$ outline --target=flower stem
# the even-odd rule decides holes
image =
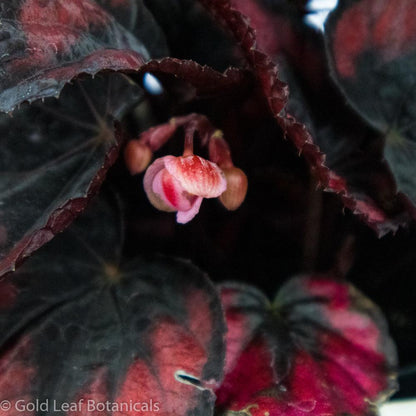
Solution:
[[[187,130],[185,134],[184,149],[183,156],[191,156],[194,154],[193,151],[194,130],[195,129],[189,129],[191,130]]]

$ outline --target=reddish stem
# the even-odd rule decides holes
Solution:
[[[193,146],[194,134],[195,130],[193,129],[188,130],[188,128],[185,132],[184,150],[183,155],[185,157],[194,155],[193,154]]]
[[[153,152],[159,150],[174,134],[176,130],[181,126],[184,130],[185,136],[183,157],[193,155],[193,143],[196,132],[202,147],[209,147],[209,159],[223,168],[231,168],[233,165],[228,145],[222,136],[222,132],[214,127],[205,115],[193,113],[185,116],[174,117],[167,123],[151,128],[140,135],[140,141],[149,146]]]

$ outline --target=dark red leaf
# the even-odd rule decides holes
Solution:
[[[302,94],[299,81],[294,74],[290,72],[288,66],[281,62],[281,74],[291,87],[291,93],[286,109],[287,113],[295,116],[304,123],[312,134],[314,141],[325,154],[325,164],[329,169],[329,180],[326,190],[341,194],[345,206],[358,215],[381,236],[389,232],[396,232],[398,228],[409,223],[412,213],[407,198],[397,192],[397,188],[393,177],[383,158],[382,150],[383,144],[379,134],[374,129],[370,128],[347,107],[339,98],[338,94],[334,95],[325,91],[321,94],[317,93],[309,103]],[[317,112],[315,102],[321,102]],[[322,117],[322,113],[328,116]]]
[[[407,199],[400,195],[391,180],[389,173],[377,154],[368,154],[377,171],[361,175],[358,180],[347,175],[348,180],[343,177],[346,173],[342,166],[333,163],[333,151],[341,148],[348,151],[348,156],[354,157],[350,153],[362,154],[362,149],[353,148],[345,149],[346,140],[337,140],[336,126],[332,126],[330,132],[309,130],[313,127],[303,112],[291,111],[299,97],[292,97],[297,88],[295,84],[289,99],[283,83],[278,78],[278,69],[271,59],[261,51],[263,47],[268,53],[284,54],[297,68],[307,64],[306,76],[314,79],[319,86],[323,82],[322,73],[326,70],[323,55],[320,61],[315,58],[320,55],[319,48],[313,46],[313,42],[301,42],[302,33],[291,26],[289,16],[284,16],[284,26],[280,24],[279,16],[271,16],[264,7],[254,0],[246,2],[233,2],[232,8],[229,0],[200,1],[231,31],[235,38],[239,42],[248,61],[254,69],[270,109],[287,138],[291,140],[309,164],[319,183],[325,190],[339,194],[345,205],[377,231],[380,236],[390,231],[396,231],[399,226],[409,221],[409,211],[413,212]],[[252,28],[240,11],[248,13],[259,33],[259,43]],[[276,26],[275,33],[270,35],[266,31],[265,27]],[[369,171],[368,164],[363,163],[359,171]],[[356,166],[349,171],[357,176]],[[375,178],[367,185],[368,177]],[[305,104],[301,103],[298,109],[303,108]],[[304,45],[302,49],[298,49],[300,44]],[[289,50],[292,46],[296,52]],[[373,195],[378,192],[384,195]],[[328,142],[328,136],[333,138]],[[372,187],[377,188],[372,193]]]
[[[276,58],[284,56],[296,72],[300,72],[313,83],[314,88],[320,88],[324,77],[323,66],[324,62],[321,55],[317,50],[316,41],[320,37],[314,30],[303,24],[304,14],[300,12],[305,10],[304,3],[308,2],[303,0],[297,1],[266,2],[262,0],[247,0],[243,1],[231,0],[231,5],[249,19],[250,25],[256,32],[256,43],[258,48],[276,62]]]
[[[150,72],[160,76],[171,76],[182,80],[186,82],[188,86],[194,89],[194,95],[199,98],[212,96],[225,95],[246,89],[252,86],[252,78],[250,72],[234,68],[229,68],[222,73],[215,70],[207,66],[202,66],[195,62],[190,60],[184,60],[169,57],[159,60],[153,60],[143,65],[140,69],[139,73]]]
[[[106,381],[107,374],[104,368],[98,368],[93,375],[88,383],[83,386],[83,391],[75,399],[75,403],[80,403],[80,405],[75,409],[68,412],[68,416],[101,416],[104,411],[97,409],[91,409],[88,403],[105,403],[109,396]]]
[[[25,105],[11,117],[7,115],[0,116],[0,159],[1,163],[0,188],[0,225],[3,235],[0,244],[0,275],[15,269],[17,264],[60,232],[84,209],[89,200],[97,191],[104,179],[107,171],[116,159],[122,139],[122,131],[115,132],[113,117],[119,117],[133,103],[141,97],[141,90],[122,76],[114,74],[92,80],[78,81],[72,86],[67,86],[63,91],[59,100],[51,98],[42,103]]]
[[[165,35],[166,41],[169,47],[169,52],[168,56],[186,60],[191,60],[210,67],[221,72],[231,66],[237,66],[240,62],[239,54],[235,55],[236,45],[233,39],[214,21],[210,17],[199,3],[199,1],[191,0],[157,0],[145,1],[146,7],[149,9]]]
[[[394,373],[397,363],[395,348],[388,334],[386,324],[378,308],[354,288],[346,283],[318,276],[294,278],[284,285],[272,304],[255,288],[227,283],[220,288],[228,327],[225,379],[217,392],[219,409],[255,416],[278,415],[298,416],[306,414],[313,416],[346,414],[354,416],[376,414],[376,405],[390,395],[396,388]]]
[[[16,287],[10,282],[8,281],[0,280],[0,310],[5,309],[7,309],[13,306],[17,293]]]
[[[79,407],[71,409],[70,415],[136,415],[144,412],[151,414],[212,415],[215,398],[212,389],[219,382],[222,375],[225,348],[223,340],[225,329],[220,301],[216,290],[203,273],[189,262],[161,257],[132,260],[125,264],[120,261],[121,243],[117,217],[107,204],[97,206],[23,265],[12,278],[18,294],[13,305],[0,311],[0,386],[9,386],[0,389],[0,400],[47,401],[61,407],[64,403],[77,403]],[[15,374],[11,383],[11,370]]]
[[[386,1],[363,0],[354,2],[348,1],[340,2],[339,6],[330,16],[327,26],[327,38],[328,54],[332,67],[334,77],[350,102],[360,115],[379,131],[385,141],[384,155],[394,175],[399,191],[407,195],[414,205],[416,201],[415,164],[416,154],[414,126],[416,115],[416,93],[414,73],[416,62],[416,21],[413,17],[416,4],[415,0]]]
[[[277,116],[283,108],[286,103],[288,95],[288,90],[287,85],[280,81],[278,77],[278,70],[270,58],[262,52],[256,48],[256,37],[255,32],[250,26],[246,18],[238,11],[232,8],[229,0],[201,0],[201,3],[229,30],[240,45],[248,62],[255,70],[256,75],[273,114]]]
[[[20,103],[58,95],[66,83],[81,73],[87,73],[93,75],[102,70],[134,70],[139,68],[149,56],[145,46],[122,26],[108,13],[92,0],[20,0],[12,2],[3,2],[1,9],[2,28],[0,32],[0,48],[1,54],[0,67],[2,74],[0,82],[0,111],[10,112]]]

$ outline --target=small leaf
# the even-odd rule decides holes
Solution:
[[[396,388],[394,373],[397,363],[395,348],[388,334],[386,324],[378,308],[349,284],[319,276],[293,278],[282,287],[272,304],[261,293],[252,287],[234,284],[225,284],[220,287],[228,328],[225,378],[217,392],[219,409],[228,410],[229,414],[278,415],[298,416],[305,413],[311,416],[348,414],[354,416],[377,415],[375,405],[390,395]]]

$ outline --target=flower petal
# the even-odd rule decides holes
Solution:
[[[153,185],[156,175],[164,169],[165,169],[165,165],[164,158],[157,159],[150,165],[145,174],[143,182],[144,188],[145,191],[149,200],[154,207],[162,211],[171,212],[176,211],[176,209],[162,199],[161,195],[157,194],[154,190]]]
[[[176,219],[178,223],[184,224],[188,222],[194,218],[198,213],[203,199],[203,197],[197,197],[189,210],[185,211],[178,211],[177,214]]]
[[[179,181],[185,191],[192,194],[206,198],[212,198],[220,196],[226,189],[227,185],[225,177],[221,169],[216,164],[193,154],[192,156],[182,157],[167,156],[164,158],[165,166],[169,173]]]
[[[191,209],[193,203],[196,198],[196,196],[190,194],[184,190],[179,181],[174,178],[166,169],[163,169],[155,175],[152,186],[154,193],[158,195],[163,201],[167,205],[173,209],[179,211],[186,211]]]

